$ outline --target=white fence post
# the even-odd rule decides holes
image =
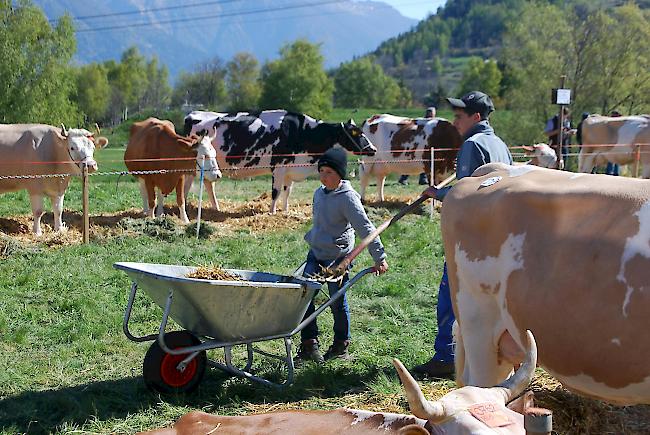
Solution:
[[[202,202],[204,179],[205,155],[202,158],[202,163],[200,169],[200,178],[199,199],[197,216],[196,233],[197,240],[199,237],[201,220]]]
[[[82,231],[83,243],[85,244],[89,243],[89,192],[88,167],[86,163],[82,163],[82,198],[83,220],[83,227]]]

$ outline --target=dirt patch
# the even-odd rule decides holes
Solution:
[[[202,208],[202,222],[207,222],[211,230],[204,231],[202,226],[201,235],[212,238],[244,231],[250,233],[296,229],[311,220],[311,203],[291,203],[288,213],[280,211],[274,215],[270,214],[270,195],[266,193],[251,201],[243,202],[220,200],[220,211],[210,208]],[[166,234],[174,233],[172,238],[184,234],[192,234],[196,227],[186,231],[186,227],[179,219],[179,211],[177,206],[164,206],[164,219],[144,219],[142,211],[137,209],[131,209],[115,213],[105,213],[90,216],[90,239],[95,242],[126,234],[145,234],[164,239]],[[34,236],[31,231],[33,220],[31,215],[12,216],[0,219],[0,231],[22,242],[52,247],[82,243],[83,216],[79,212],[67,210],[63,214],[63,220],[66,224],[68,230],[58,233],[53,231],[53,216],[51,212],[44,215],[42,219],[42,227],[43,235],[39,237]],[[190,219],[194,222],[198,213],[197,203],[191,202],[187,207],[187,212]]]

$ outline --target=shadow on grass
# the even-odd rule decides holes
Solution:
[[[283,389],[269,388],[238,378],[231,378],[221,371],[208,369],[202,383],[194,393],[162,397],[148,390],[141,377],[95,382],[56,390],[30,391],[0,399],[0,428],[10,432],[27,433],[53,433],[62,426],[82,426],[91,421],[105,421],[113,419],[123,419],[151,408],[156,408],[161,401],[174,405],[215,412],[228,407],[237,407],[239,403],[246,402],[257,404],[292,402],[315,397],[326,398],[367,390],[366,384],[376,378],[381,369],[355,366],[330,365],[322,366],[309,365],[297,371],[296,384]]]

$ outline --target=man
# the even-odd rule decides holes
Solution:
[[[570,111],[568,107],[565,106],[562,108],[563,112],[563,124],[562,129],[563,133],[562,144],[560,147],[559,135],[560,137],[559,118],[559,114],[555,115],[547,121],[544,131],[544,133],[549,139],[549,146],[554,149],[556,153],[560,158],[558,161],[558,169],[563,170],[567,162],[569,147],[571,143],[571,135],[576,133],[571,128]]]
[[[618,176],[619,174],[619,165],[611,162],[608,162],[606,168],[606,174],[609,175]],[[621,117],[622,115],[618,110],[614,110],[610,112],[610,117]]]
[[[513,163],[512,157],[507,146],[495,133],[488,120],[489,116],[494,110],[493,102],[489,96],[479,91],[472,91],[460,98],[447,98],[454,112],[454,124],[464,139],[457,157],[457,165],[456,178],[460,179],[469,176],[479,167],[485,164],[493,162]],[[413,370],[417,375],[433,377],[448,377],[454,374],[454,357],[452,339],[452,325],[455,319],[451,302],[446,263],[445,263],[439,290],[437,308],[437,315],[438,333],[434,343],[435,355],[426,363],[416,366]],[[443,201],[445,196],[452,187],[446,187],[439,190],[432,186],[422,193],[428,196]]]
[[[432,106],[426,109],[425,113],[424,118],[434,118],[436,115],[436,108]],[[428,177],[426,172],[422,172],[419,176],[419,185],[428,185],[429,183]],[[404,185],[408,185],[408,179],[409,175],[405,174],[400,176],[398,183]]]

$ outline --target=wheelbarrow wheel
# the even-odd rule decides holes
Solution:
[[[197,388],[203,377],[207,363],[206,351],[201,352],[187,364],[185,370],[181,371],[177,367],[189,354],[172,355],[165,352],[156,340],[152,344],[146,354],[143,365],[143,375],[145,383],[151,390],[166,394],[184,393],[193,391]],[[172,349],[186,347],[201,344],[200,340],[189,331],[176,331],[165,334],[165,341],[168,347]]]

